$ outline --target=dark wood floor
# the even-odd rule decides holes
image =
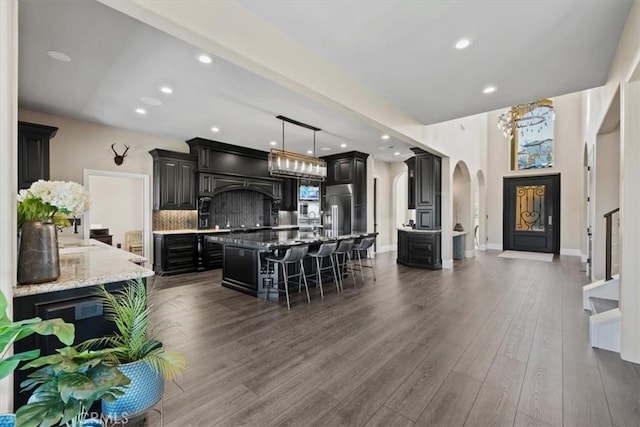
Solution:
[[[581,307],[581,286],[587,282],[577,257],[557,257],[552,263],[498,258],[495,251],[455,263],[455,270],[425,271],[395,265],[395,252],[377,256],[378,280],[354,287],[349,279],[342,295],[329,285],[323,302],[313,288],[310,306],[296,294],[289,313],[284,303],[266,302],[220,287],[220,271],[162,278],[163,286],[156,298],[173,302],[162,306],[159,315],[181,324],[164,338],[166,345],[185,352],[190,367],[185,375],[167,384],[164,402],[165,426],[255,425],[332,426],[494,425],[499,426],[640,426],[640,367],[622,361],[617,354],[590,348],[588,340],[588,315]]]

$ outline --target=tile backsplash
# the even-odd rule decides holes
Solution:
[[[152,216],[153,230],[171,230],[192,229],[197,228],[197,211],[183,210],[154,210]]]
[[[238,227],[243,225],[247,227],[256,226],[256,224],[265,225],[273,225],[277,220],[277,212],[272,212],[272,200],[259,192],[244,190],[237,190],[220,193],[212,199],[211,208],[211,222],[212,226],[218,225],[222,227],[226,226],[227,222],[233,227]]]

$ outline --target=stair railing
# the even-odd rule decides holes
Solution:
[[[615,213],[619,212],[619,207],[604,214],[605,222],[606,241],[605,242],[605,281],[613,280],[611,275],[612,269],[612,231],[613,223],[612,218]]]

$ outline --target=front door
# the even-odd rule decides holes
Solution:
[[[553,253],[559,254],[560,244],[560,175],[546,175],[527,177],[504,178],[504,212],[503,249]]]

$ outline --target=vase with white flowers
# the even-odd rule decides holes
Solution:
[[[83,186],[75,182],[53,181],[39,180],[31,185],[29,189],[19,191],[17,207],[19,239],[18,268],[18,284],[31,284],[42,283],[56,280],[60,275],[60,270],[56,226],[63,227],[70,225],[68,217],[79,215],[89,208],[89,194]]]

